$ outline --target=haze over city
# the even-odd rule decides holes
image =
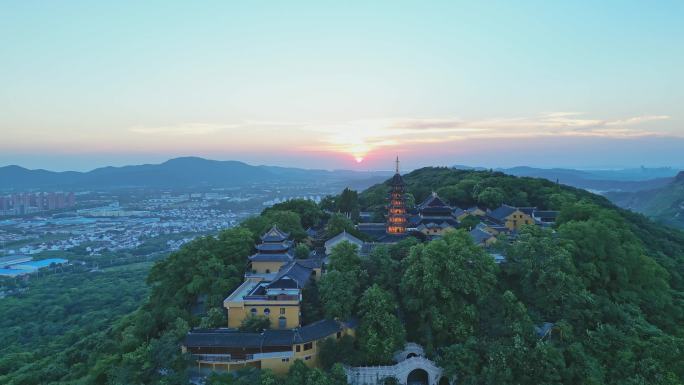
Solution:
[[[684,131],[680,105],[684,98],[682,2],[672,1],[661,7],[639,1],[569,2],[561,5],[544,2],[454,2],[432,3],[413,2],[321,4],[314,2],[263,3],[258,6],[244,2],[212,2],[201,5],[178,2],[21,2],[5,3],[0,31],[5,40],[0,49],[0,164],[59,170],[87,170],[101,166],[158,162],[185,155],[308,168],[391,169],[394,156],[399,153],[407,170],[428,165],[465,164],[490,167],[523,165],[553,167],[596,168],[683,166]]]

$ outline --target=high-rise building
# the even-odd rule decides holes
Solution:
[[[399,172],[399,159],[397,156],[396,163],[396,171],[391,181],[389,200],[387,221],[386,226],[386,233],[394,235],[402,235],[406,233],[407,223],[407,212],[405,192],[405,184],[402,177]]]
[[[73,192],[66,193],[62,192],[36,193],[22,192],[24,193],[16,193],[0,197],[0,214],[5,215],[19,215],[33,213],[41,211],[69,208],[75,206],[75,196]]]

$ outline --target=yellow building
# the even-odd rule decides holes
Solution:
[[[239,328],[245,319],[249,317],[264,317],[269,319],[271,329],[288,329],[300,326],[301,310],[300,306],[302,291],[311,279],[319,279],[322,272],[322,261],[313,259],[295,260],[292,255],[292,242],[288,239],[289,235],[274,226],[261,237],[262,243],[256,246],[257,253],[249,257],[251,267],[245,275],[246,280],[224,300],[223,304],[227,311],[228,328]]]
[[[249,367],[260,369],[269,369],[278,374],[285,374],[293,362],[298,359],[303,361],[306,365],[312,367],[317,366],[320,345],[326,338],[333,338],[338,339],[345,335],[354,335],[355,325],[332,320],[322,320],[303,327],[284,330],[266,330],[261,333],[240,332],[233,329],[221,329],[197,330],[189,332],[182,344],[182,350],[192,355],[198,372],[223,371],[231,371]]]
[[[522,226],[536,224],[531,214],[534,210],[534,208],[520,208],[507,205],[505,204],[487,214],[487,219],[491,220],[506,227],[510,231],[519,230]]]
[[[248,279],[224,300],[224,306],[227,310],[228,318],[228,328],[238,328],[247,317],[254,316],[267,317],[270,321],[271,328],[286,329],[300,326],[300,304],[302,297],[302,291],[311,279],[317,279],[320,275],[321,267],[319,261],[307,260],[294,260],[281,268],[273,277],[258,277],[254,275]]]
[[[205,330],[193,330],[186,336],[182,349],[192,355],[200,372],[219,371],[232,371],[247,367],[272,370],[276,373],[286,373],[293,361],[299,359],[309,366],[316,366],[318,359],[319,344],[326,338],[340,338],[344,335],[353,335],[353,325],[331,320],[323,320],[301,327],[301,309],[302,291],[310,281],[319,279],[322,273],[322,259],[297,260],[292,257],[290,237],[275,226],[261,237],[262,243],[256,246],[257,253],[249,257],[251,267],[245,275],[245,281],[224,300],[223,305],[227,309],[228,328]],[[253,317],[266,317],[270,322],[270,327],[261,333],[243,332],[237,330],[246,318]]]

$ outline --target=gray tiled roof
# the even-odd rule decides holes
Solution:
[[[475,228],[469,232],[469,234],[473,240],[474,244],[481,244],[485,241],[493,237],[493,235],[485,231],[478,228]]]
[[[284,232],[278,229],[277,225],[273,225],[271,229],[261,236],[261,240],[264,242],[281,242],[287,240],[289,237],[289,233]]]
[[[276,251],[281,250],[285,251],[287,250],[292,246],[290,242],[286,241],[284,242],[263,243],[256,246],[256,249],[260,251]]]
[[[495,219],[493,220],[502,221],[507,217],[517,210],[517,208],[512,206],[506,205],[504,204],[489,213],[488,214],[489,217]]]
[[[202,329],[189,332],[184,339],[183,345],[187,347],[230,347],[259,348],[262,344],[262,335],[258,333],[251,333],[243,332],[233,329]]]
[[[288,346],[315,341],[332,335],[342,330],[343,326],[353,328],[357,327],[355,321],[351,321],[345,324],[335,320],[325,319],[299,328],[282,330],[274,329],[266,330],[262,333],[257,333],[243,332],[233,329],[196,329],[189,332],[184,339],[183,345],[187,347],[215,347],[238,348],[255,348],[279,346]]]
[[[396,173],[392,178],[390,182],[391,185],[394,186],[405,186],[405,183],[402,177],[399,173]]]
[[[247,258],[253,262],[290,262],[293,258],[292,254],[286,253],[269,254],[265,253],[257,253]]]
[[[364,242],[351,234],[346,232],[346,230],[344,230],[344,231],[329,239],[325,242],[326,247],[329,244],[345,240],[355,244],[360,245]]]
[[[331,335],[341,330],[342,327],[339,321],[325,319],[327,320],[318,321],[295,330],[296,330],[295,339],[295,343],[301,343],[314,341]]]
[[[307,267],[295,260],[291,262],[287,265],[282,267],[272,281],[268,284],[269,288],[302,288],[306,286],[312,274],[312,268]]]
[[[419,210],[424,209],[430,207],[436,207],[440,208],[444,207],[448,207],[448,206],[437,194],[433,192],[432,194],[417,206]]]

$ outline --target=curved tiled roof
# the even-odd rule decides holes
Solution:
[[[512,206],[506,205],[504,204],[489,213],[488,212],[488,216],[496,220],[501,221],[502,221],[507,217],[517,210],[517,208]]]
[[[437,195],[434,191],[431,195],[418,205],[418,207],[420,210],[428,208],[449,208],[449,210],[451,210],[449,206]]]
[[[260,251],[286,251],[291,247],[291,243],[289,241],[285,241],[283,242],[263,243],[256,246],[256,249]]]
[[[288,262],[293,260],[293,256],[288,253],[257,253],[247,258],[252,262]]]
[[[274,224],[271,229],[261,236],[261,240],[264,242],[280,242],[284,241],[288,239],[290,234],[282,231]]]
[[[355,325],[351,322],[346,325],[336,320],[324,319],[305,326],[293,329],[272,329],[266,330],[261,333],[242,332],[235,329],[196,329],[189,332],[183,341],[183,345],[187,347],[214,347],[237,348],[255,348],[281,346],[290,346],[296,344],[311,342],[330,336],[340,331],[345,327],[354,328]]]
[[[399,173],[396,173],[392,178],[390,182],[391,186],[405,186],[405,183],[402,177]]]
[[[269,288],[304,288],[311,277],[312,271],[313,269],[303,265],[296,260],[291,262],[287,265],[282,267],[272,281],[268,285]]]

